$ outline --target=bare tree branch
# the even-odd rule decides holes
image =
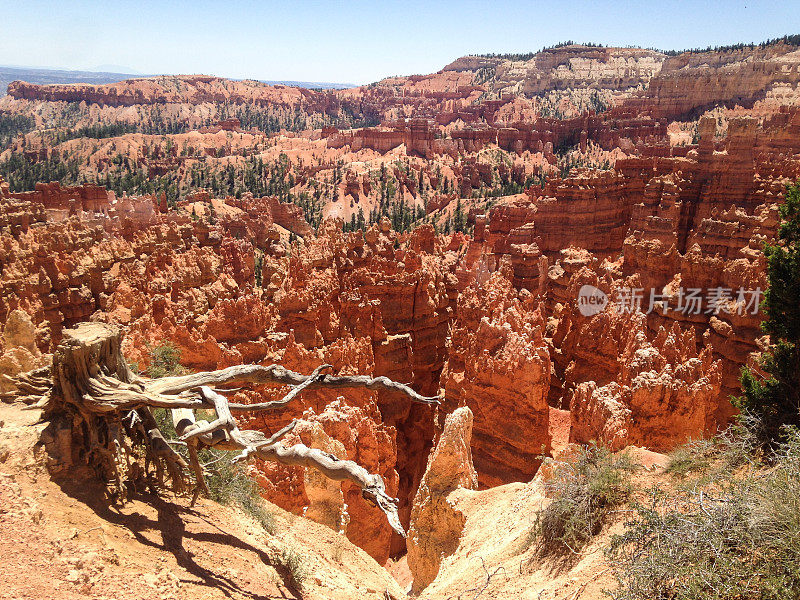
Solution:
[[[173,395],[204,386],[216,386],[235,381],[259,384],[275,383],[293,386],[306,385],[303,389],[310,390],[321,389],[365,388],[371,390],[395,391],[404,395],[414,402],[435,405],[439,404],[438,396],[430,397],[422,396],[408,386],[394,381],[384,376],[374,377],[360,375],[350,376],[318,376],[310,384],[306,381],[315,375],[305,376],[275,364],[269,366],[253,365],[238,365],[216,371],[195,373],[190,375],[167,377],[146,382],[146,387],[149,392],[164,395]],[[249,405],[243,404],[230,404],[231,410],[251,411],[256,410],[270,410],[287,404],[282,400],[280,401]]]

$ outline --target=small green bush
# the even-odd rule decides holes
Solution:
[[[269,533],[274,533],[274,516],[264,508],[258,485],[248,474],[243,466],[231,462],[231,452],[209,448],[199,451],[199,459],[204,469],[206,483],[209,489],[211,499],[222,504],[237,506],[254,519]],[[177,436],[169,410],[157,408],[152,411],[160,430],[168,440],[175,440]],[[188,460],[188,456],[185,446],[175,446],[177,451]]]
[[[148,377],[154,378],[184,374],[185,369],[180,365],[181,357],[180,349],[168,342],[154,347],[149,347],[150,353],[150,364],[147,370]]]
[[[762,441],[760,421],[748,413],[743,413],[737,416],[737,422],[712,438],[691,441],[673,450],[669,455],[669,462],[664,471],[676,478],[685,479],[691,474],[701,474],[700,480],[687,482],[695,486],[698,482],[707,484],[728,478],[734,470],[744,466],[757,464],[762,455],[761,449]]]
[[[232,463],[230,453],[212,448],[200,450],[199,459],[203,465],[211,498],[219,503],[237,506],[254,519],[268,532],[274,533],[274,517],[263,506],[258,486],[241,465]],[[150,348],[151,359],[147,375],[152,378],[183,374],[185,370],[180,364],[180,350],[170,343]],[[178,437],[169,410],[157,408],[152,411],[161,433],[170,441]],[[175,447],[186,459],[189,459],[184,445]],[[197,412],[198,418],[214,418],[212,413],[205,415],[202,410]]]
[[[710,467],[712,458],[717,451],[717,449],[711,440],[699,440],[697,441],[692,441],[673,450],[669,455],[669,462],[665,470],[666,472],[675,477],[683,478],[693,472],[702,472]]]
[[[258,485],[242,466],[231,462],[231,453],[211,448],[200,451],[200,459],[208,474],[205,479],[209,489],[211,499],[220,503],[237,506],[254,519],[269,533],[274,533],[274,516],[265,509],[260,494]]]
[[[306,567],[300,555],[291,547],[286,546],[281,553],[279,561],[287,570],[290,576],[293,586],[300,592],[303,588],[304,583],[309,575],[308,574]]]
[[[735,423],[720,433],[715,438],[715,443],[720,452],[722,476],[729,476],[732,471],[740,467],[747,465],[753,466],[759,464],[763,456],[763,441],[764,437],[762,421],[756,416],[746,411],[738,415]]]
[[[545,484],[548,495],[552,497],[552,502],[537,515],[533,530],[540,553],[552,555],[578,553],[599,531],[610,510],[627,502],[633,488],[629,474],[636,468],[626,455],[615,456],[607,449],[593,445],[582,448],[568,461],[554,463],[552,479]]]

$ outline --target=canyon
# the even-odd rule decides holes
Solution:
[[[30,122],[0,149],[0,375],[14,376],[46,365],[69,329],[88,320],[121,328],[123,354],[140,373],[152,372],[159,347],[173,347],[187,372],[276,363],[305,374],[326,363],[339,375],[387,376],[441,402],[436,406],[400,402],[389,389],[306,390],[279,415],[262,413],[239,421],[270,436],[293,418],[298,424],[286,438],[354,462],[382,476],[410,540],[400,537],[352,482],[331,485],[302,468],[258,460],[249,467],[264,499],[341,533],[381,565],[408,560],[416,591],[445,589],[437,577],[465,525],[472,540],[481,496],[513,503],[512,491],[529,503],[540,465],[576,443],[667,452],[687,441],[715,434],[732,421],[742,366],[754,366],[769,342],[760,328],[759,300],[767,286],[764,244],[775,241],[785,187],[800,177],[800,48],[782,40],[762,46],[669,54],[651,50],[568,45],[522,56],[466,56],[432,74],[392,78],[346,90],[312,90],[203,76],[143,78],[105,85],[47,85],[13,82],[0,100],[0,117],[18,117]],[[287,390],[276,384],[247,384],[232,393],[231,402],[254,404],[280,399]],[[585,310],[585,289],[603,300],[599,311]],[[14,391],[9,379],[0,377],[0,393]]]

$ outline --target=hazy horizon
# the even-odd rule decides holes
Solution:
[[[234,80],[249,79],[260,81],[269,84],[282,84],[291,85],[308,84],[335,87],[339,88],[358,85],[351,82],[313,81],[286,79],[282,80],[247,78],[234,78],[220,73],[142,73],[121,65],[100,65],[94,68],[84,69],[62,69],[48,66],[36,65],[20,65],[0,64],[0,93],[4,89],[3,85],[7,85],[14,77],[4,82],[4,75],[17,72],[26,73],[43,73],[45,81],[39,81],[40,78],[24,79],[30,83],[79,83],[79,79],[75,77],[86,74],[99,75],[125,76],[125,78],[145,78],[161,76],[208,75]],[[118,79],[100,78],[96,81],[87,81],[84,83],[112,83],[120,80]],[[55,74],[62,74],[66,76],[64,81],[60,81],[61,77]]]
[[[98,66],[123,66],[128,74],[179,74],[202,73],[240,79],[364,84],[397,74],[431,73],[465,54],[531,52],[567,40],[617,46],[653,47],[670,50],[760,41],[800,32],[800,1],[772,2],[753,0],[722,3],[696,0],[633,3],[604,1],[563,3],[505,0],[490,6],[472,1],[430,4],[416,1],[375,4],[357,1],[342,7],[316,2],[299,2],[291,5],[234,0],[226,4],[178,1],[165,6],[151,0],[110,4],[84,0],[64,4],[36,0],[23,4],[0,0],[6,23],[0,42],[0,63],[12,67],[96,71]]]

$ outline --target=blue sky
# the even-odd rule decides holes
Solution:
[[[766,1],[755,0],[701,1],[564,1],[420,2],[416,0],[397,2],[257,2],[238,0],[154,2],[149,0],[96,2],[87,0],[47,2],[32,0],[0,0],[0,64],[94,70],[99,65],[122,65],[143,73],[201,73],[261,79],[367,83],[393,74],[432,73],[459,56],[470,53],[531,51],[568,39],[615,45],[638,45],[672,49],[755,41],[800,32],[800,0]]]

